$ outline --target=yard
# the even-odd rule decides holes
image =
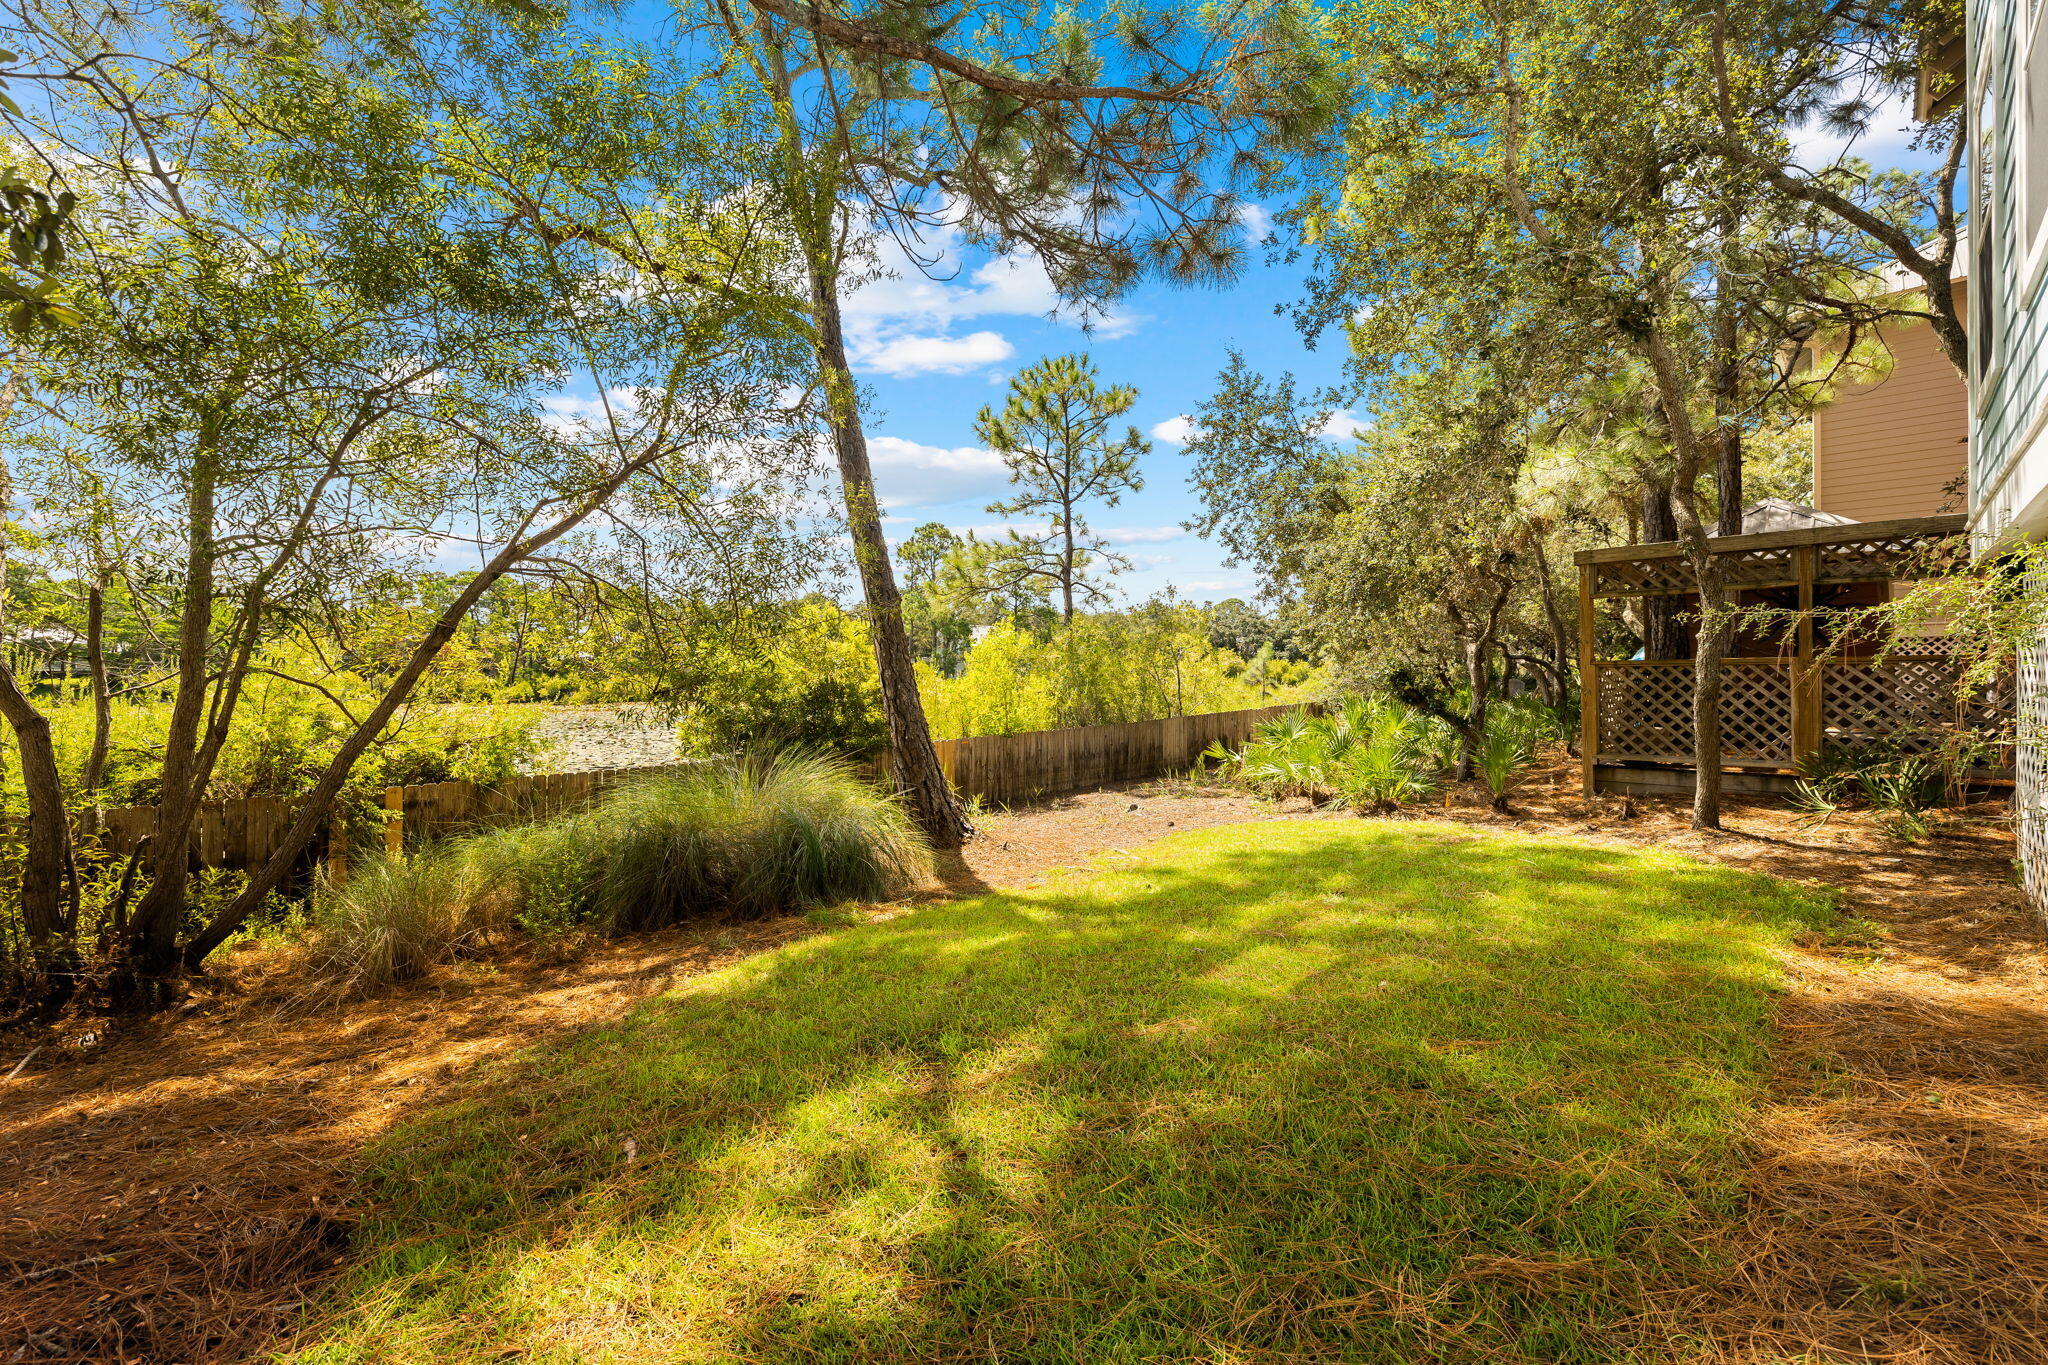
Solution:
[[[1675,805],[1581,801],[1566,772],[1547,773],[1502,816],[1462,790],[1430,820],[1368,820],[1169,784],[1103,791],[984,817],[984,832],[919,901],[829,917],[702,922],[595,944],[568,960],[542,953],[460,963],[339,1009],[292,1004],[292,962],[244,950],[181,1018],[114,1034],[67,1032],[0,1084],[0,1341],[16,1361],[849,1359],[1566,1360],[1768,1363],[1884,1358],[1940,1365],[2030,1365],[2048,1356],[2048,971],[1998,823],[1959,818],[1917,846],[1887,840],[1859,813],[1812,828],[1771,807],[1739,808],[1730,835],[1698,836]]]
[[[1779,943],[1835,918],[1827,900],[1762,877],[1676,857],[1422,824],[1345,820],[1227,826],[1177,835],[1031,891],[986,893],[804,940],[695,979],[613,1023],[489,1071],[376,1146],[365,1193],[375,1210],[301,1360],[352,1360],[1613,1360],[1659,1343],[1658,1295],[1724,1271],[1714,1248],[1740,1218],[1738,1135],[1763,1086]]]

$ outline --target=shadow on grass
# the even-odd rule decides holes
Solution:
[[[384,1143],[375,1157],[357,1263],[301,1344],[305,1360],[1121,1361],[1126,1360],[1613,1360],[1646,1343],[1645,1289],[1668,1276],[1707,1273],[1695,1248],[1736,1217],[1732,1130],[1761,1082],[1774,941],[1828,909],[1767,879],[1656,854],[1472,835],[1440,825],[1319,822],[1226,827],[1166,840],[1092,878],[932,907],[893,921],[805,941],[695,982],[611,1026],[525,1057]]]

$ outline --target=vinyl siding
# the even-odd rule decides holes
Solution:
[[[1972,0],[1968,12],[1970,63],[1986,62],[1985,96],[1995,113],[1985,129],[1993,150],[1993,164],[1979,167],[1987,184],[1995,262],[1992,273],[1991,373],[1973,426],[1970,455],[1974,513],[1980,538],[1994,537],[2022,518],[2038,520],[2040,494],[2048,490],[2048,462],[2026,448],[2048,392],[2048,311],[2042,307],[2039,287],[2023,298],[2023,246],[2014,227],[2021,206],[2018,200],[2016,142],[2021,133],[2019,70],[2024,25],[2019,0]],[[2030,525],[2019,528],[2034,535],[2048,533],[2048,525]],[[1973,237],[1986,225],[1971,224]]]
[[[1892,372],[1876,383],[1843,385],[1834,402],[1816,412],[1813,425],[1815,507],[1859,522],[1933,515],[1962,510],[1959,493],[1944,489],[1960,480],[1966,471],[1969,413],[1967,388],[1928,324],[1908,324],[1881,329],[1879,338],[1892,355]],[[1959,302],[1967,293],[1965,285],[1956,286]]]
[[[1966,0],[1970,70],[1986,70],[1982,94],[1972,94],[1996,111],[1985,123],[1992,152],[1988,159],[1981,145],[1971,146],[1972,171],[1987,188],[1989,224],[1971,224],[1972,236],[1988,229],[1994,243],[1994,268],[1985,277],[1990,286],[1988,356],[1980,356],[1979,372],[1988,370],[1970,440],[1972,526],[1980,546],[2009,533],[2048,539],[2048,439],[2042,439],[2038,420],[2048,402],[2048,308],[2038,283],[2032,291],[2026,290],[2024,247],[2013,227],[2020,212],[2016,140],[2022,135],[2020,67],[2024,36],[2024,0]],[[2015,815],[2024,881],[2038,914],[2048,907],[2048,765],[2036,740],[2048,723],[2048,639],[2021,650],[2017,662],[2019,731],[2016,737]],[[1972,325],[1972,351],[1987,349],[1983,325]]]

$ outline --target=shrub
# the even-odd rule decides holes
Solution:
[[[1547,747],[1557,744],[1563,736],[1555,712],[1530,698],[1512,698],[1497,703],[1488,710],[1485,734],[1474,755],[1476,771],[1492,796],[1493,809],[1506,812],[1511,790],[1536,764],[1539,754]]]
[[[1243,750],[1233,754],[1217,744],[1204,756],[1219,761],[1221,775],[1270,797],[1301,795],[1314,800],[1337,799],[1360,809],[1386,810],[1425,799],[1437,789],[1450,739],[1448,728],[1395,699],[1353,697],[1322,717],[1295,710],[1258,725]]]
[[[1438,788],[1437,772],[1418,760],[1418,753],[1399,730],[1376,734],[1351,747],[1333,777],[1339,796],[1354,810],[1371,810],[1383,813],[1428,799]]]
[[[1793,803],[1811,825],[1824,823],[1842,808],[1861,800],[1875,815],[1879,827],[1890,836],[1910,843],[1924,837],[1933,829],[1932,810],[1962,799],[1967,772],[1982,759],[1976,753],[1943,750],[1927,754],[1914,753],[1896,744],[1872,743],[1858,746],[1828,745],[1798,762]]]
[[[381,859],[357,868],[344,884],[323,884],[317,893],[314,915],[316,931],[309,972],[324,992],[348,995],[417,976],[429,966],[479,951],[494,933],[507,927],[504,916],[491,913],[503,903],[477,886],[474,867],[465,858],[429,855],[408,859]]]
[[[321,888],[313,915],[318,935],[313,964],[331,988],[358,991],[393,981],[515,934],[534,939],[583,926],[620,934],[712,915],[766,916],[849,900],[881,898],[902,891],[927,867],[927,849],[896,799],[871,788],[837,758],[784,753],[708,762],[635,782],[580,813],[530,825],[503,827],[443,841],[401,861],[372,863],[342,886]]]

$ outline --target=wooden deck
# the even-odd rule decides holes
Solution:
[[[1830,744],[1852,748],[1882,740],[1921,750],[1935,749],[1949,736],[1996,727],[2012,712],[2009,687],[1965,699],[1958,696],[1961,664],[1938,638],[1914,642],[1910,651],[1842,652],[1816,647],[1817,596],[1828,589],[1959,571],[1969,564],[1965,517],[1960,515],[1820,527],[1714,539],[1732,592],[1773,593],[1796,615],[1778,652],[1726,658],[1721,699],[1723,769],[1761,774],[1788,773],[1803,759]],[[1598,768],[1623,766],[1694,767],[1693,659],[1600,659],[1597,650],[1597,607],[1604,600],[1692,595],[1697,591],[1679,544],[1667,542],[1580,551],[1582,758],[1585,791],[1594,793]]]

